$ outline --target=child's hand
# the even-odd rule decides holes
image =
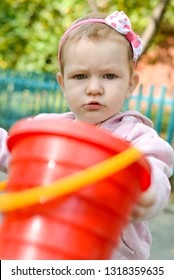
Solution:
[[[146,215],[150,207],[154,204],[156,196],[153,190],[151,189],[149,189],[141,195],[139,200],[135,206],[134,207],[130,216],[130,222],[134,223],[137,222],[138,222],[143,219]]]

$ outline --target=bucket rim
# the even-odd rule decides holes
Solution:
[[[68,119],[50,120],[52,119],[35,119],[29,120],[25,119],[21,119],[12,126],[9,131],[9,136],[7,141],[7,145],[10,151],[11,151],[16,142],[24,136],[30,136],[49,135],[62,136],[79,140],[100,146],[106,148],[114,152],[121,152],[126,149],[130,148],[131,144],[126,140],[126,141],[114,135],[114,136],[108,131],[104,129],[93,124],[75,121]]]
[[[48,135],[68,137],[71,139],[81,140],[82,141],[90,144],[94,144],[99,147],[109,150],[111,157],[117,154],[125,151],[132,147],[132,144],[128,141],[120,138],[112,134],[108,131],[104,129],[93,124],[86,123],[77,121],[73,121],[69,119],[33,119],[31,120],[21,119],[14,124],[11,128],[9,132],[9,137],[7,141],[7,145],[10,152],[16,143],[18,141],[24,137],[36,135],[36,137],[43,135]],[[142,190],[145,190],[149,184],[151,171],[151,167],[148,161],[143,154],[134,164],[135,168],[139,166],[142,171],[143,176],[142,185]]]

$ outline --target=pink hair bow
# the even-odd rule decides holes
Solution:
[[[133,53],[133,60],[136,61],[141,54],[142,52],[142,42],[140,38],[137,34],[135,34],[131,27],[131,24],[129,19],[126,14],[122,11],[120,12],[116,11],[112,13],[112,14],[105,18],[105,24],[106,24],[114,29],[118,32],[124,35],[130,43],[132,47]]]

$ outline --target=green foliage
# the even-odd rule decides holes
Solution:
[[[88,2],[84,0],[51,0],[2,0],[0,4],[0,68],[12,68],[24,71],[34,71],[41,72],[45,71],[50,72],[57,72],[57,51],[60,38],[64,31],[69,27],[73,20],[91,11]],[[149,16],[159,1],[155,0],[145,2],[132,0],[133,1],[127,1],[123,0],[119,2],[107,0],[97,0],[96,3],[99,10],[103,12],[110,13],[117,9],[120,10],[124,10],[130,17],[135,30],[141,34],[147,25]],[[170,4],[166,14],[165,21],[170,21],[172,23],[173,18],[172,14],[174,10],[173,4]]]

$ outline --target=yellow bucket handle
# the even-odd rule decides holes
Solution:
[[[3,212],[11,211],[15,210],[35,204],[40,203],[44,203],[49,200],[55,197],[58,197],[69,194],[82,188],[86,185],[102,180],[127,167],[138,160],[142,155],[140,151],[133,147],[132,147],[106,160],[88,168],[81,171],[55,181],[49,184],[50,185],[37,186],[33,188],[9,193],[2,193],[0,196],[0,211]],[[4,190],[6,186],[6,182],[2,181],[4,182],[0,182],[0,190]]]

